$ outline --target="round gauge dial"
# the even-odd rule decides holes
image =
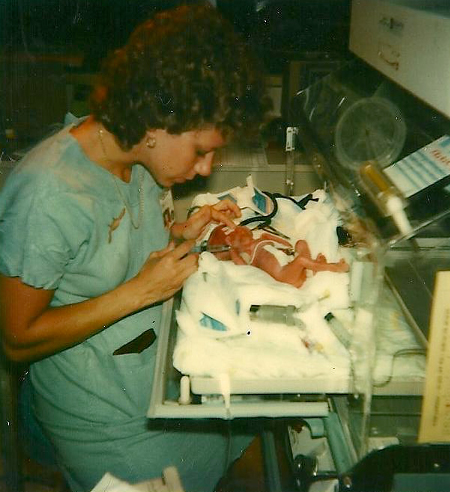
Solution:
[[[385,167],[395,161],[404,146],[406,135],[406,125],[398,108],[388,100],[380,97],[362,98],[346,109],[339,120],[335,132],[335,140],[336,156],[340,164],[353,170],[358,169],[360,165],[366,161],[372,160],[377,161],[381,167]]]

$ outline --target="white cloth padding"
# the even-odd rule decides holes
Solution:
[[[349,370],[349,359],[348,354],[337,341],[331,340],[327,352],[311,351],[304,344],[305,331],[295,326],[251,322],[248,327],[248,332],[239,336],[217,339],[201,336],[186,336],[185,330],[179,331],[177,342],[173,356],[173,364],[180,372],[196,377],[221,377],[225,374],[237,379],[315,377],[347,377]],[[178,323],[183,327],[194,322],[186,312],[179,312],[177,316]]]
[[[276,281],[267,273],[253,266],[236,265],[230,261],[219,261],[213,254],[205,252],[200,255],[198,271],[186,281],[183,290],[183,298],[182,309],[188,312],[198,326],[197,330],[205,336],[219,337],[234,335],[246,332],[249,319],[249,312],[251,304],[269,304],[285,306],[290,305],[300,307],[310,304],[315,298],[290,285]],[[215,330],[202,326],[201,320],[206,315],[224,325],[227,329],[223,331]]]
[[[349,287],[349,273],[334,272],[326,271],[320,271],[306,280],[301,289],[304,294],[320,300],[320,306],[323,317],[329,312],[341,309],[345,309],[350,306]]]
[[[339,261],[339,257],[338,238],[336,232],[336,228],[340,223],[340,219],[336,210],[331,203],[323,190],[317,190],[313,195],[314,198],[318,198],[319,202],[313,201],[309,201],[305,210],[294,215],[293,220],[296,240],[301,239],[306,240],[310,250],[312,258],[316,258],[318,254],[322,253],[328,262],[335,262]]]
[[[227,336],[245,332],[249,321],[249,312],[251,304],[274,304],[280,306],[286,306],[291,305],[301,307],[309,304],[316,299],[291,285],[279,282],[261,269],[248,265],[236,265],[230,261],[219,261],[212,253],[201,253],[198,271],[186,281],[183,290],[183,304],[192,316],[199,324],[199,329],[203,334],[213,336]],[[202,327],[200,321],[205,314],[225,325],[227,331],[223,332]]]
[[[253,266],[237,265],[230,261],[220,261],[211,253],[201,253],[198,271],[185,282],[181,307],[177,313],[178,332],[173,357],[174,366],[185,375],[221,378],[225,377],[246,379],[304,377],[312,378],[349,377],[350,355],[331,331],[324,317],[329,311],[349,308],[349,273],[323,272],[309,273],[309,277],[300,289],[285,283],[278,282],[265,272]],[[313,259],[320,253],[324,254],[328,262],[337,262],[342,257],[336,233],[339,217],[324,191],[319,189],[312,195],[320,201],[310,201],[303,211],[291,200],[277,199],[279,211],[272,221],[272,226],[290,238],[293,246],[298,239],[307,240]],[[291,326],[266,322],[250,321],[249,313],[251,304],[261,305],[296,306],[300,312],[297,317],[303,322],[303,326]],[[251,206],[254,189],[250,178],[246,187],[233,189],[218,195],[199,195],[192,205],[200,206],[217,202],[219,197],[229,193],[241,208]],[[283,263],[292,259],[283,253],[276,251]],[[204,327],[205,318],[217,321],[221,330],[213,323]],[[275,248],[267,246],[271,252]]]
[[[324,301],[320,301],[317,293],[322,294],[325,288],[319,274],[333,272],[320,272],[309,280],[309,289],[299,289],[277,281],[261,270],[251,266],[238,266],[229,261],[219,261],[211,253],[202,253],[199,262],[199,270],[186,281],[183,293],[183,302],[177,314],[178,335],[173,357],[174,366],[181,372],[190,376],[221,377],[225,374],[237,378],[322,377],[332,373],[336,377],[347,377],[349,369],[349,358],[347,352],[331,332],[323,316],[329,307],[345,305],[345,297],[338,289],[348,284],[348,273],[336,274],[336,278],[347,277],[346,281],[337,282],[337,289],[329,289],[328,296]],[[298,317],[305,323],[304,327],[250,321],[248,313],[252,304],[294,305],[302,310]],[[201,325],[200,319],[205,314],[226,324],[226,331],[219,331]],[[237,303],[240,307],[240,312],[235,311]],[[327,305],[321,306],[325,300]]]

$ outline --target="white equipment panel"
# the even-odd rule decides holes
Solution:
[[[450,5],[446,1],[412,0],[353,0],[350,34],[350,50],[376,69],[413,94],[447,116],[450,116],[450,68],[448,46],[450,46]]]

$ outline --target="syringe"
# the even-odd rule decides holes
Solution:
[[[281,306],[283,305],[251,305],[249,313],[250,319],[252,321],[262,321],[270,323],[278,323],[287,325],[300,327],[304,326],[303,322],[295,315],[300,312],[300,309],[293,305]]]

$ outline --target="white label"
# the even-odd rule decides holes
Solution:
[[[450,301],[450,271],[442,271],[437,273],[430,323],[429,344],[427,358],[426,380],[419,435],[419,442],[450,442]]]
[[[384,169],[384,171],[400,191],[407,198],[450,176],[450,137],[446,135]]]

